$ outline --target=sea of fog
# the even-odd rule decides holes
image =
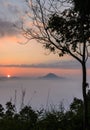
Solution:
[[[80,79],[76,78],[69,78],[57,80],[51,79],[47,80],[41,79],[30,79],[25,78],[21,79],[12,79],[0,80],[0,104],[5,105],[7,101],[12,101],[16,106],[18,110],[23,105],[30,105],[35,109],[43,108],[44,107],[46,109],[50,107],[52,105],[56,106],[60,104],[63,101],[65,107],[68,107],[69,105],[72,101],[74,97],[81,98],[82,98],[81,81]]]

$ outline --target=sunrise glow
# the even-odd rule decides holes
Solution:
[[[8,74],[7,77],[10,78],[12,76]]]
[[[22,0],[17,0],[15,2],[11,0],[9,0],[10,2],[11,8],[8,8],[8,5],[5,0],[1,0],[4,1],[0,3],[0,9],[3,10],[3,16],[5,17],[2,17],[2,12],[0,15],[1,24],[0,33],[1,34],[0,37],[0,76],[9,78],[15,76],[35,76],[44,75],[51,72],[60,75],[65,75],[66,77],[66,74],[72,75],[81,74],[81,68],[79,68],[77,63],[75,61],[75,65],[72,61],[72,63],[70,67],[69,65],[72,59],[70,56],[59,57],[57,53],[56,54],[50,53],[50,51],[44,48],[43,46],[44,45],[36,42],[38,41],[32,40],[30,41],[26,44],[22,44],[28,40],[24,38],[26,37],[23,37],[22,32],[20,34],[20,30],[17,29],[11,26],[16,23],[14,22],[20,20],[20,22],[21,25],[21,21],[23,18],[24,15],[21,16],[21,11],[23,13],[25,7],[23,8],[24,4],[23,6]],[[31,21],[25,20],[25,21],[27,25],[25,26],[32,26]],[[15,7],[17,7],[22,10],[18,11],[17,12],[17,8],[13,11],[10,11],[14,8],[13,7],[15,3]],[[21,1],[22,4],[20,4],[20,1]],[[90,70],[88,73],[90,74]],[[19,19],[22,17],[22,19]],[[30,67],[27,66],[30,65]],[[19,13],[20,11],[20,15]],[[63,61],[63,65],[62,63]],[[60,63],[60,67],[59,65]],[[19,26],[19,23],[18,24]]]

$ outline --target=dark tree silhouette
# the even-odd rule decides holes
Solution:
[[[23,25],[22,28],[25,38],[26,36],[27,42],[32,39],[34,39],[41,43],[45,46],[45,48],[50,50],[52,52],[57,53],[60,55],[58,56],[70,55],[80,63],[82,67],[82,89],[84,106],[83,109],[83,121],[84,127],[83,125],[83,130],[87,130],[88,128],[88,112],[86,90],[88,85],[87,80],[86,63],[90,55],[89,51],[90,43],[90,4],[89,0],[43,0],[26,0],[28,6],[30,10],[30,12],[26,10],[26,14],[31,22],[27,25],[31,25],[29,26]]]
[[[88,85],[86,81],[87,79],[86,75],[87,77],[86,70],[86,62],[85,58],[86,56],[86,52],[87,52],[90,45],[90,1],[88,0],[72,0],[72,1],[74,5],[74,10],[78,15],[79,13],[80,20],[81,20],[80,24],[81,30],[81,35],[83,46],[82,65],[83,79],[83,83],[82,87],[83,91],[84,107],[84,118],[82,119],[84,119],[83,123],[84,121],[84,127],[82,128],[87,130],[88,128],[88,103],[86,93],[86,88]],[[87,47],[87,43],[88,41],[89,45]],[[88,57],[90,54],[88,53],[87,53]]]
[[[6,109],[5,118],[12,118],[14,115],[15,111],[15,107],[12,103],[12,101],[11,103],[10,101],[6,103]]]

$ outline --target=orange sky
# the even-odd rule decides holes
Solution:
[[[7,0],[9,1],[4,0],[0,0],[0,12],[1,10],[0,17],[0,64],[2,67],[0,66],[0,76],[5,76],[9,74],[13,76],[16,75],[29,75],[34,76],[46,74],[50,72],[55,73],[61,75],[68,75],[76,74],[80,74],[80,70],[78,69],[70,69],[70,67],[68,68],[66,62],[66,68],[60,67],[63,69],[57,68],[50,68],[50,66],[45,68],[46,67],[37,67],[37,66],[33,68],[33,66],[29,68],[25,67],[24,68],[20,67],[3,67],[3,65],[23,65],[21,64],[30,65],[49,64],[53,64],[58,62],[67,61],[71,60],[72,58],[68,56],[63,57],[61,58],[56,54],[49,54],[49,52],[43,48],[43,46],[35,41],[31,41],[25,45],[22,45],[17,42],[25,43],[25,39],[21,36],[19,35],[19,31],[17,31],[17,29],[13,27],[13,24],[17,25],[15,24],[21,21],[18,20],[21,20],[21,16],[23,19],[25,15],[25,12],[23,15],[23,11],[26,11],[26,7],[25,3],[22,2],[22,0]],[[68,69],[66,69],[67,67]]]
[[[52,56],[52,55],[47,56],[45,53],[47,53],[44,49],[43,47],[42,49],[42,45],[40,45],[32,41],[29,43],[25,45],[22,45],[17,42],[23,42],[22,39],[17,39],[17,38],[13,36],[14,37],[5,37],[0,39],[0,54],[1,52],[0,59],[0,64],[30,64],[39,63],[48,62],[49,60],[53,60],[55,57],[55,59],[59,59],[59,57],[55,55]]]
[[[78,79],[78,77],[82,78],[82,77],[81,73],[82,75],[81,69],[67,69],[53,68],[21,68],[15,67],[17,68],[11,67],[0,67],[0,76],[5,76],[10,75],[12,77],[17,76],[21,76],[25,77],[23,76],[28,77],[36,77],[43,76],[49,73],[54,73],[58,75],[59,76],[68,78],[72,77],[73,79],[73,76],[77,77]],[[88,69],[88,79],[90,75],[90,69]]]
[[[71,58],[67,57],[59,58],[60,57],[56,54],[57,55],[51,54],[49,54],[49,52],[43,48],[41,44],[37,43],[34,41],[30,41],[28,44],[24,45],[19,44],[18,42],[22,42],[23,43],[25,42],[22,36],[19,35],[20,31],[12,25],[18,25],[16,24],[20,23],[21,19],[24,19],[25,17],[25,13],[27,6],[25,5],[25,1],[19,0],[7,0],[9,1],[4,0],[0,0],[0,37],[0,65],[12,65],[30,64],[30,65],[34,64],[34,65],[43,63],[44,64],[52,63],[64,60],[67,60]],[[12,67],[14,68],[8,67],[0,67],[0,76],[9,74],[14,76],[15,75],[35,75],[47,73],[52,71],[53,72],[59,73],[61,71],[58,69],[53,69],[53,70],[50,68],[46,69],[42,68],[41,69],[36,67],[32,68],[18,68]],[[63,73],[62,70],[61,73]]]
[[[48,73],[54,73],[60,76],[64,76],[68,77],[68,73],[69,75],[70,76],[74,76],[78,74],[79,76],[81,74],[81,70],[77,69],[74,70],[70,69],[64,69],[50,68],[18,68],[10,67],[12,68],[8,67],[1,67],[0,70],[0,76],[5,76],[9,75],[14,76],[31,76],[38,77],[36,76],[46,75]]]
[[[43,48],[41,44],[34,42],[36,41],[31,41],[25,45],[22,45],[17,42],[22,42],[21,36],[20,38],[16,36],[5,36],[0,39],[0,65],[7,65],[16,64],[14,65],[23,64],[34,64],[49,63],[54,61],[58,62],[57,61],[67,60],[67,57],[64,57],[60,59],[60,57],[56,54],[57,55],[51,54],[49,54],[49,52]],[[6,68],[1,67],[0,70],[0,75],[5,75],[9,74],[14,76],[15,75],[38,75],[39,73],[42,74],[50,72],[54,72],[59,73],[60,71],[59,69],[49,69],[51,68],[46,69],[40,68],[42,69],[38,68],[14,68],[16,67],[12,68]],[[63,74],[63,70],[61,70],[61,74],[62,72]]]
[[[52,63],[57,62],[67,61],[71,59],[70,57],[64,57],[60,58],[57,54],[48,54],[48,51],[43,48],[41,44],[34,42],[36,41],[31,41],[25,45],[22,45],[17,42],[23,40],[15,36],[5,36],[0,39],[0,65],[23,65],[21,64],[30,65],[35,65],[43,63],[44,64]],[[2,67],[4,66],[0,67],[0,76],[5,76],[9,74],[12,76],[33,76],[44,75],[48,73],[56,73],[56,74],[64,76],[69,74],[70,75],[74,75],[78,74],[79,75],[81,74],[81,70],[79,69],[75,69],[65,68],[67,69],[61,68],[44,68],[32,67],[28,68],[18,67]]]

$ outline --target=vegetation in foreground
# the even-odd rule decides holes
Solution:
[[[4,108],[0,103],[0,130],[74,130],[79,129],[77,130],[82,130],[83,126],[83,107],[83,101],[81,99],[75,98],[74,98],[72,103],[70,105],[69,109],[67,110],[64,109],[63,104],[60,104],[59,108],[57,110],[55,107],[51,106],[51,109],[46,111],[47,110],[42,109],[38,110],[37,111],[33,110],[31,106],[25,106],[18,112],[16,111],[15,104],[14,106],[12,102],[7,102],[6,104],[6,108]],[[88,103],[88,113],[89,125],[90,123],[90,93],[89,91],[87,95]]]

